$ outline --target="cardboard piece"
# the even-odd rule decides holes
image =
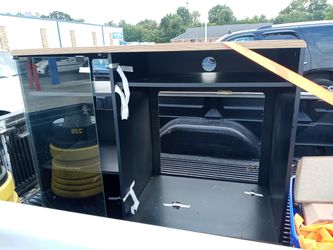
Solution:
[[[294,194],[294,198],[295,202],[304,204],[305,203],[333,203],[333,156],[327,156],[321,157],[304,157],[299,161],[295,181]]]
[[[305,221],[305,225],[309,225],[317,223],[326,222],[332,222],[333,224],[333,204],[313,203],[314,204],[304,203],[302,207],[303,213],[303,217]]]

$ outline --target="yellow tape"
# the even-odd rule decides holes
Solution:
[[[15,187],[13,177],[11,173],[9,172],[7,172],[8,174],[7,180],[0,186],[0,200],[2,200],[6,201],[12,196],[15,189]]]
[[[270,71],[283,78],[293,84],[312,94],[316,96],[322,100],[332,105],[333,105],[333,93],[324,88],[316,83],[306,78],[271,60],[253,51],[246,48],[241,45],[234,42],[225,42],[224,44],[242,55],[260,65]]]

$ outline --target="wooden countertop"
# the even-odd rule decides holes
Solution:
[[[34,49],[14,50],[10,52],[14,56],[30,56],[53,55],[64,55],[68,54],[75,55],[96,54],[101,53],[124,53],[147,52],[162,52],[185,51],[196,51],[219,50],[231,50],[228,46],[222,42],[218,43],[170,43],[147,45],[130,45],[108,46],[82,47],[53,48]],[[272,41],[260,41],[238,42],[247,48],[252,49],[262,49],[285,48],[302,48],[306,47],[305,41],[301,40],[276,40]]]

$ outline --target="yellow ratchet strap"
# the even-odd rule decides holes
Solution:
[[[281,65],[255,52],[251,50],[246,48],[239,44],[234,42],[225,42],[224,44],[228,47],[239,53],[277,75],[283,78],[289,82],[314,95],[324,101],[332,105],[333,105],[333,93],[323,87],[312,81],[304,77]]]

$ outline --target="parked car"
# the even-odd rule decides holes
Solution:
[[[84,62],[75,59],[77,58],[74,57],[68,57],[64,58],[57,58],[56,61],[58,72],[74,71],[78,71],[80,67],[84,66]],[[42,60],[36,63],[38,73],[44,75],[49,75],[50,70],[49,68],[49,64],[48,60]]]
[[[92,61],[92,65],[94,77],[98,79],[101,78],[108,78],[109,76],[109,70],[108,63],[108,59],[93,59]]]
[[[0,116],[6,114],[6,113],[22,111],[24,110],[24,107],[22,95],[20,83],[15,62],[12,58],[8,53],[4,51],[0,51]]]
[[[328,88],[333,91],[333,20],[328,21],[319,21],[295,23],[274,25],[266,26],[256,29],[237,32],[225,35],[218,39],[217,42],[228,41],[241,41],[268,40],[286,40],[301,39],[306,41],[307,47],[305,51],[304,66],[304,76]]]

